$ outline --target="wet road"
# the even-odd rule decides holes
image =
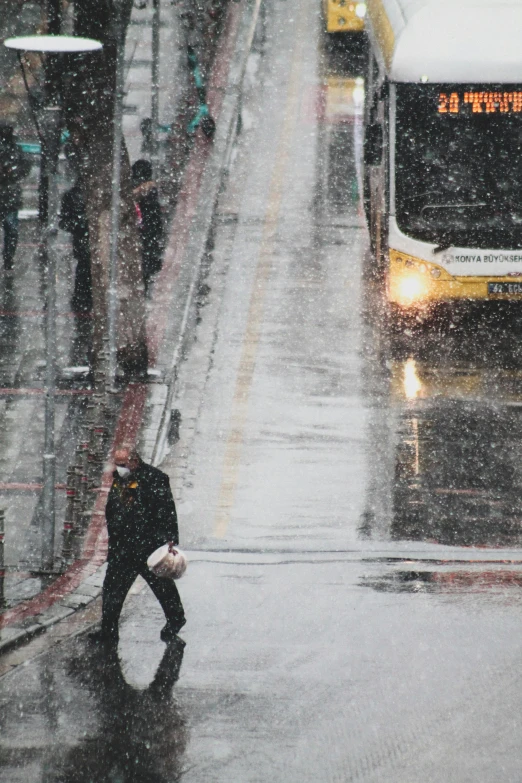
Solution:
[[[403,332],[389,329],[380,284],[372,277],[367,235],[359,204],[363,80],[359,53],[324,49],[317,5],[274,0],[267,8],[265,45],[260,41],[250,60],[240,137],[217,211],[213,251],[202,293],[197,339],[182,369],[177,405],[182,415],[180,437],[163,465],[176,489],[183,543],[191,552],[191,566],[180,586],[189,621],[182,634],[187,647],[166,648],[160,641],[161,612],[150,593],[137,584],[125,608],[118,658],[101,657],[81,636],[100,609],[90,609],[0,663],[0,781],[128,781],[251,782],[355,781],[396,783],[519,780],[521,554],[519,544],[521,365],[517,346],[521,317],[515,312],[479,308],[442,313],[430,324],[409,324]]]

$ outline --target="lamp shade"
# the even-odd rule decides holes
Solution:
[[[44,53],[77,53],[97,51],[103,47],[102,43],[94,39],[63,35],[34,35],[30,36],[14,37],[4,40],[4,47],[11,49],[21,51]]]

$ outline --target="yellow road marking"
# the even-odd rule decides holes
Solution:
[[[235,498],[251,388],[262,324],[265,299],[272,266],[272,260],[285,179],[286,166],[291,149],[291,142],[298,116],[300,79],[304,44],[303,37],[307,13],[300,13],[296,32],[292,66],[289,81],[285,114],[281,135],[275,159],[268,197],[259,256],[254,280],[233,401],[230,428],[225,450],[222,472],[222,480],[218,499],[214,530],[216,537],[224,537],[227,531]]]

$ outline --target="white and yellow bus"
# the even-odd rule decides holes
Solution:
[[[364,179],[365,206],[376,263],[385,272],[388,300],[402,310],[414,310],[442,301],[522,298],[522,0],[368,0],[366,24],[370,45],[365,114]]]
[[[323,0],[323,8],[326,33],[351,32],[356,33],[364,30],[364,20],[366,13],[366,2],[353,2],[350,0]]]

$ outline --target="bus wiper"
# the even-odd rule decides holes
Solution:
[[[439,239],[439,244],[432,250],[433,254],[435,255],[448,249],[454,244],[450,241],[445,239],[441,239],[440,241]]]

